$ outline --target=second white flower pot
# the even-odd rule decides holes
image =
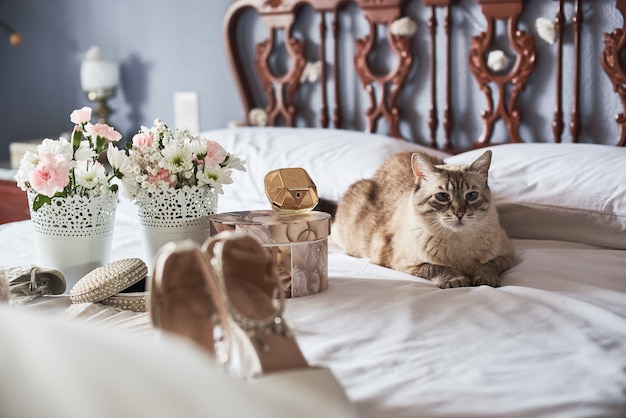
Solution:
[[[144,240],[145,260],[151,269],[154,256],[162,246],[168,242],[190,239],[201,245],[204,241],[210,237],[210,225],[208,216],[216,213],[218,197],[214,190],[209,187],[194,187],[183,189],[171,189],[151,191],[145,190],[138,192],[136,199],[141,228]]]

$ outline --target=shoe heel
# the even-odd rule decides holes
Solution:
[[[164,245],[156,255],[153,272],[148,283],[150,317],[154,326],[162,331],[192,340],[222,363],[227,361],[230,344],[230,333],[226,310],[219,295],[219,290],[215,288],[216,280],[212,277],[213,273],[199,246],[192,241],[183,241]]]
[[[269,255],[259,241],[248,234],[227,232],[219,234],[203,244],[203,250],[210,261],[216,276],[223,286],[227,307],[239,352],[236,357],[241,370],[239,374],[249,377],[282,370],[308,367],[308,364],[282,315],[284,308],[284,293],[274,265]]]

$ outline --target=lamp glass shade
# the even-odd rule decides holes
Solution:
[[[119,63],[105,60],[94,60],[86,59],[81,63],[80,74],[81,86],[84,91],[96,90],[114,88],[118,85],[119,79]]]

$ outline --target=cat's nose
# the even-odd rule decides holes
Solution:
[[[460,220],[464,217],[465,213],[463,212],[455,212],[454,215]]]

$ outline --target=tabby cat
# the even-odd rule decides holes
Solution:
[[[500,225],[495,206],[491,204],[491,196],[487,180],[492,153],[487,150],[470,165],[446,165],[442,161],[423,153],[413,153],[409,151],[396,154],[381,165],[372,178],[360,180],[350,186],[339,203],[333,224],[331,239],[350,255],[369,258],[373,263],[428,279],[442,288],[485,285],[497,287],[499,274],[510,266],[514,259],[513,248],[505,232]]]

